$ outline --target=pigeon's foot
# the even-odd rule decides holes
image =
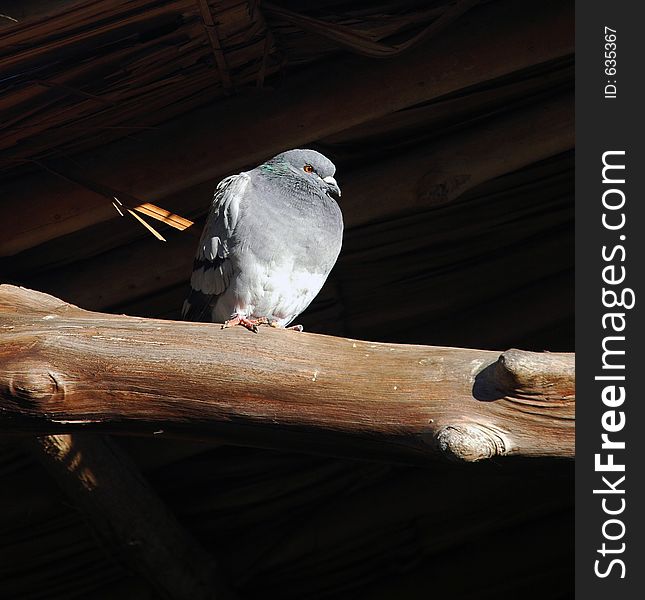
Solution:
[[[241,325],[254,333],[258,333],[258,326],[265,325],[275,328],[284,328],[277,320],[265,317],[253,318],[248,318],[235,314],[221,326],[222,329],[232,327],[237,325]],[[302,332],[304,328],[302,325],[295,325],[286,328],[287,329]]]
[[[277,320],[272,320],[266,317],[252,318],[250,319],[236,314],[232,316],[230,320],[226,321],[222,326],[222,329],[231,327],[237,325],[241,325],[254,333],[258,333],[258,326],[265,325],[276,328],[280,327]],[[299,331],[303,330],[301,326],[295,326],[294,329],[300,327]]]
[[[237,325],[241,325],[250,331],[257,333],[258,331],[258,325],[267,324],[269,320],[264,318],[256,319],[249,319],[239,315],[234,315],[222,325],[222,329],[232,327]]]

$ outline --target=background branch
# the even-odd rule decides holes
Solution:
[[[111,440],[104,436],[80,434],[61,434],[30,438],[27,443],[31,448],[31,453],[43,464],[66,494],[87,518],[88,522],[101,539],[126,561],[127,565],[146,579],[162,597],[172,600],[192,599],[209,600],[232,598],[232,594],[225,583],[214,558],[207,553],[180,524],[140,473],[129,457]]]

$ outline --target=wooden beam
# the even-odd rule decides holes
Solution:
[[[424,210],[454,201],[461,195],[482,183],[569,150],[574,147],[574,111],[573,94],[565,93],[493,118],[487,119],[462,131],[413,149],[384,163],[376,163],[351,174],[343,188],[343,215],[349,227],[360,226],[407,212]]]
[[[179,523],[143,477],[127,455],[108,437],[88,434],[61,434],[33,438],[30,444],[33,455],[44,465],[67,495],[88,519],[90,526],[133,570],[145,578],[163,598],[174,600],[189,598],[208,600],[232,598],[233,594],[225,583],[213,557],[206,553]]]
[[[410,212],[427,210],[438,205],[449,203],[483,182],[568,150],[574,143],[572,95],[566,94],[485,121],[464,131],[412,149],[389,160],[375,163],[339,179],[343,188],[342,207],[347,229],[385,220]],[[42,289],[87,308],[104,309],[188,280],[197,240],[193,237],[183,234],[167,238],[169,243],[161,245],[151,237],[114,250],[96,259],[49,271],[21,282],[37,289]],[[203,206],[207,207],[210,193],[204,190]]]
[[[375,163],[369,152],[379,148],[392,147],[392,140],[404,140],[406,150],[414,145],[421,146],[424,153],[429,145],[446,154],[441,148],[442,143],[451,141],[447,136],[457,135],[461,144],[469,143],[453,130],[455,125],[476,135],[485,120],[495,123],[500,112],[508,112],[526,105],[526,100],[541,104],[540,99],[546,99],[548,106],[557,90],[572,86],[573,66],[568,60],[561,65],[550,65],[522,78],[513,76],[510,82],[498,81],[496,85],[394,113],[319,141],[323,148],[339,165],[339,177],[344,188],[351,184],[352,172],[348,173],[345,164],[355,164],[357,156],[364,156],[364,166]],[[106,221],[55,239],[10,257],[0,258],[0,273],[25,275],[29,272],[58,268],[68,263],[81,260],[133,242],[145,235],[144,229],[131,218]],[[203,183],[170,195],[164,199],[164,206],[178,213],[194,216],[204,215],[218,180],[209,180]],[[507,154],[525,156],[533,161],[537,160],[529,139],[521,148],[519,154],[514,148]],[[561,116],[572,124],[566,135],[571,140],[573,136],[573,123],[568,110]],[[502,143],[508,143],[516,137],[509,135],[502,138]],[[479,154],[467,158],[474,161],[482,159]],[[194,228],[196,237],[201,230],[201,223]],[[402,153],[394,147],[391,154],[398,156]],[[520,124],[531,131],[524,118]],[[110,198],[105,189],[95,189]],[[351,201],[346,192],[343,204]],[[553,132],[543,127],[545,136]],[[563,141],[552,139],[552,144]],[[426,141],[431,135],[433,142]],[[122,198],[130,203],[132,199]]]
[[[532,66],[565,56],[573,52],[573,12],[570,3],[557,1],[521,3],[505,0],[477,7],[436,38],[397,57],[385,60],[351,58],[300,72],[279,89],[228,100],[190,114],[137,137],[112,143],[100,149],[74,158],[85,178],[143,200],[162,205],[163,196],[258,162],[286,148],[298,146],[407,107]],[[116,213],[106,199],[87,189],[46,174],[32,175],[6,183],[0,207],[8,234],[0,242],[0,255],[11,255],[45,241],[114,217]],[[69,163],[52,164],[58,171],[69,171]]]
[[[461,127],[518,107],[524,105],[531,104],[565,89],[574,89],[574,55],[561,60],[547,63],[524,72],[518,72],[506,77],[425,103],[399,111],[345,130],[319,140],[323,147],[331,147],[334,157],[338,154],[352,158],[352,146],[367,144],[369,150],[374,150],[372,144],[378,146],[401,138],[414,140],[424,135],[428,137],[440,135],[450,128]]]
[[[46,433],[92,430],[128,433],[160,432],[197,438],[214,436],[237,444],[421,463],[434,456],[470,462],[505,455],[574,457],[574,355],[533,353],[514,350],[504,352],[375,343],[265,328],[257,335],[240,328],[221,330],[217,325],[166,321],[87,312],[45,294],[5,285],[0,286],[0,405],[3,415],[0,426],[4,432],[28,431]]]

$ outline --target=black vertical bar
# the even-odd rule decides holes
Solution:
[[[577,369],[576,518],[576,598],[636,599],[645,597],[645,518],[645,487],[645,366],[639,357],[645,340],[643,275],[645,271],[645,152],[644,87],[645,29],[640,2],[577,0],[576,5],[576,355]]]

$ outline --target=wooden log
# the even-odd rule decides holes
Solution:
[[[470,462],[501,455],[574,457],[574,362],[570,354],[537,354],[513,350],[502,353],[478,350],[374,343],[266,328],[256,335],[240,328],[221,330],[217,325],[165,321],[88,312],[41,293],[6,285],[0,286],[0,406],[3,416],[0,426],[4,432],[28,431],[44,433],[90,430],[130,433],[163,432],[197,438],[214,436],[237,444],[419,463],[435,456]]]
[[[143,133],[135,140],[122,140],[75,158],[85,178],[162,206],[162,198],[173,192],[255,163],[286,148],[302,145],[370,120],[469,86],[568,55],[573,51],[573,12],[569,4],[556,1],[517,4],[509,0],[486,4],[474,9],[438,37],[400,56],[380,61],[362,58],[351,58],[300,73],[278,90],[270,90],[244,98],[235,98],[189,114],[153,131]],[[116,213],[106,199],[86,189],[55,178],[51,174],[31,175],[6,184],[0,206],[8,233],[0,242],[0,255],[11,255],[50,239],[114,217]],[[330,72],[336,84],[330,86]],[[64,171],[70,167],[54,164]]]
[[[3,550],[13,543],[28,536],[27,529],[41,523],[51,524],[64,514],[69,516],[68,508],[69,502],[52,478],[45,475],[41,466],[34,458],[34,447],[27,440],[36,439],[22,434],[0,437],[0,449],[1,455],[0,476],[7,485],[0,486],[0,508],[4,523],[12,523],[12,532],[5,531],[3,535]],[[174,463],[190,459],[204,462],[198,455],[213,449],[215,445],[169,438],[131,437],[120,436],[118,444],[135,468],[145,474],[152,472],[160,473],[163,481],[172,480]],[[49,531],[54,539],[60,532],[50,526]],[[46,549],[48,545],[39,540],[38,544],[41,550]],[[169,473],[171,478],[165,477],[163,473]],[[233,470],[236,462],[231,460]],[[38,453],[43,452],[38,445]],[[200,477],[198,470],[194,476]],[[186,504],[182,503],[182,513]],[[0,559],[5,556],[0,551]],[[74,520],[73,513],[69,519]],[[87,438],[80,434],[81,439]]]
[[[223,580],[215,560],[203,550],[177,521],[125,453],[108,437],[86,434],[63,434],[38,437],[31,442],[32,452],[52,475],[63,490],[85,515],[98,536],[117,552],[132,569],[144,577],[163,598],[178,600],[189,598],[206,599],[233,598],[232,594]]]

